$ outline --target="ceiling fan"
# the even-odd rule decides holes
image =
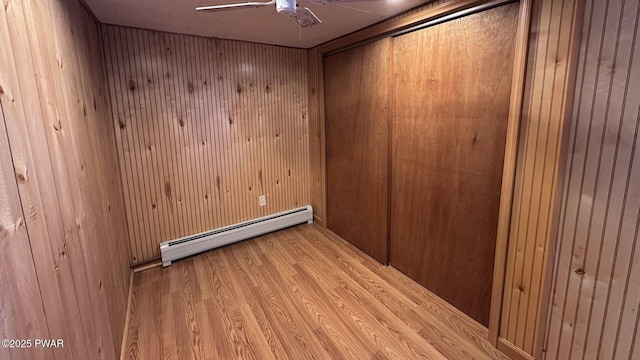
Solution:
[[[281,14],[288,15],[302,27],[311,27],[321,23],[321,20],[307,7],[302,7],[297,4],[296,0],[272,0],[267,2],[250,2],[229,4],[206,6],[201,6],[196,8],[197,11],[207,11],[211,12],[220,11],[240,9],[255,8],[273,5],[275,4],[277,13]],[[371,0],[308,0],[313,3],[322,5],[329,4],[340,6],[339,3],[345,2],[366,1],[373,1]],[[347,8],[359,11],[368,12],[368,11],[347,7]]]

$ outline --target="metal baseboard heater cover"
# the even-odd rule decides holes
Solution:
[[[161,243],[160,246],[162,261],[164,267],[171,265],[171,262],[186,257],[229,244],[275,231],[295,225],[313,222],[313,214],[312,207],[309,205],[304,207],[294,209],[259,218],[201,233]]]

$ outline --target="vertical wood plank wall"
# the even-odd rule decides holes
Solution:
[[[583,34],[581,45],[568,157],[562,194],[561,212],[553,282],[553,292],[546,339],[546,359],[640,359],[640,247],[638,242],[640,225],[640,145],[637,140],[640,123],[640,3],[636,1],[612,0],[589,0],[585,3]]]
[[[528,60],[516,175],[501,320],[500,335],[502,339],[533,356],[538,331],[545,272],[548,268],[549,248],[557,215],[555,211],[562,157],[562,143],[566,136],[565,128],[570,119],[570,100],[573,95],[572,76],[575,72],[575,55],[573,50],[577,44],[576,36],[579,36],[580,10],[578,0],[539,0],[534,2],[532,17]]]
[[[9,276],[0,276],[0,291],[2,291],[2,320],[0,328],[0,338],[31,339],[41,337],[49,338],[50,334],[46,322],[41,320],[45,318],[43,302],[39,287],[32,251],[25,224],[25,217],[21,205],[2,109],[2,104],[0,103],[0,158],[0,245],[2,249],[0,253],[0,272]],[[25,350],[19,348],[13,349],[0,348],[0,356],[5,359],[18,359]],[[53,355],[52,350],[32,353],[34,359],[47,359]]]
[[[112,124],[97,22],[76,0],[8,0],[0,9],[0,97],[13,164],[7,164],[7,153],[2,149],[2,172],[7,192],[1,206],[10,206],[11,212],[0,220],[16,243],[3,248],[3,257],[21,249],[20,257],[2,263],[2,268],[20,266],[22,270],[4,273],[21,283],[22,291],[13,292],[2,283],[2,338],[58,338],[64,340],[64,348],[46,351],[35,349],[19,351],[14,358],[99,359],[115,359],[119,354],[124,325],[130,274],[128,241]],[[42,300],[39,305],[37,296],[24,294],[34,286],[38,287]],[[22,311],[14,313],[5,313],[6,304],[18,305]],[[8,174],[14,179],[20,198],[16,199]],[[32,326],[30,334],[19,330],[20,326]],[[0,358],[6,358],[5,354],[1,348]],[[32,279],[34,269],[38,280]]]
[[[110,93],[113,100],[113,116],[131,243],[131,262],[135,264],[159,258],[159,243],[169,240],[309,204],[309,146],[307,110],[307,56],[304,50],[243,42],[195,37],[104,25],[102,31]],[[260,208],[258,200],[259,195],[266,195],[267,205]]]

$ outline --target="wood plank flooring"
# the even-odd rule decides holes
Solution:
[[[178,262],[165,269],[155,268],[135,274],[125,355],[127,359],[433,359],[509,359],[485,341],[487,330],[392,267],[386,267],[329,231],[313,224],[299,226],[229,246]]]

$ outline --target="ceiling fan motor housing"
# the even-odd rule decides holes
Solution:
[[[296,0],[276,0],[276,9],[278,13],[288,14],[290,15],[296,13]]]

